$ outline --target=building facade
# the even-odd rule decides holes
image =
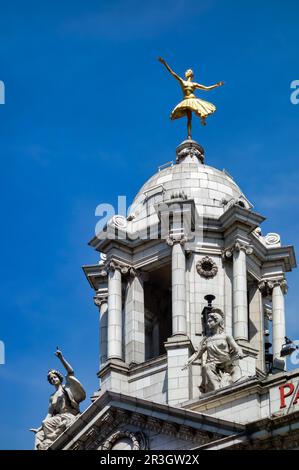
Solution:
[[[202,147],[193,140],[186,140],[176,150],[176,162],[163,167],[143,185],[133,201],[128,216],[114,216],[100,233],[89,242],[98,253],[99,263],[82,267],[94,293],[94,301],[99,313],[99,390],[94,393],[91,404],[52,445],[52,449],[148,449],[152,450],[294,448],[299,446],[298,396],[299,370],[287,372],[281,351],[285,342],[285,296],[287,292],[286,274],[296,266],[293,246],[283,246],[277,233],[262,234],[261,226],[265,218],[258,214],[229,174],[206,165]]]

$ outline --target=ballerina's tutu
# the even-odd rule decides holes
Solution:
[[[188,110],[193,112],[200,117],[203,118],[215,112],[216,108],[212,103],[196,98],[186,98],[179,103],[173,110],[170,117],[173,120],[186,116]]]

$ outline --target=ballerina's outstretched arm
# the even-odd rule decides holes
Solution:
[[[176,79],[180,82],[182,82],[182,78],[178,75],[171,69],[167,63],[163,58],[159,57],[159,59],[158,59],[166,68],[175,79]]]
[[[223,83],[225,82],[221,81],[215,84],[216,85],[207,86],[197,83],[195,83],[196,88],[204,90],[210,90],[221,86],[225,84]]]

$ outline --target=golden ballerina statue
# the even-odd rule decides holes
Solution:
[[[179,81],[181,87],[183,92],[184,98],[173,110],[170,116],[172,120],[178,119],[184,116],[187,116],[187,121],[188,139],[191,139],[192,113],[193,112],[200,118],[203,125],[206,125],[206,117],[216,111],[216,107],[211,103],[197,98],[194,94],[195,89],[210,90],[218,87],[224,84],[222,81],[210,86],[205,86],[193,81],[194,75],[193,70],[191,69],[186,70],[185,75],[186,79],[185,80],[175,73],[169,66],[164,59],[160,57],[159,60],[166,68],[175,79]]]

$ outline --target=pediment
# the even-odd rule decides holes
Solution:
[[[217,419],[192,411],[186,410],[110,392],[105,392],[102,396],[98,397],[89,408],[82,413],[72,425],[52,444],[51,449],[80,450],[125,450],[192,449],[244,431],[244,426]]]

